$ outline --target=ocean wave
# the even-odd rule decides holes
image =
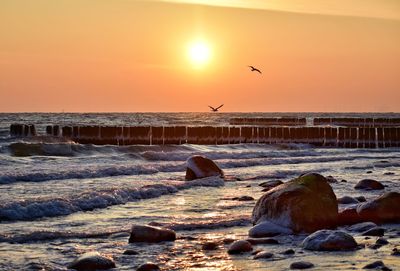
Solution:
[[[88,166],[82,169],[81,166],[67,167],[55,167],[51,170],[46,169],[42,171],[35,169],[36,172],[30,172],[28,173],[19,171],[0,174],[0,184],[8,184],[16,182],[41,182],[53,180],[79,179],[96,178],[115,176],[146,175],[162,172],[185,172],[185,162],[170,162],[150,163],[107,166]],[[223,169],[239,168],[260,166],[277,165],[288,165],[314,163],[316,164],[323,163],[358,160],[376,160],[376,157],[364,155],[348,155],[346,156],[321,156],[317,157],[313,156],[297,157],[276,157],[237,159],[215,159],[214,161]],[[399,166],[400,164],[395,162],[388,163],[380,163],[373,166],[377,167],[386,167]],[[386,158],[399,158],[395,156]]]
[[[148,185],[140,188],[126,189],[112,189],[95,192],[87,192],[68,198],[62,198],[40,199],[12,202],[0,205],[0,221],[31,220],[46,217],[62,216],[81,211],[91,211],[95,209],[104,208],[114,205],[123,204],[132,201],[159,197],[163,195],[172,194],[181,190],[201,186],[219,187],[224,185],[224,180],[217,177],[210,177],[187,182],[182,181],[171,185],[162,184]]]

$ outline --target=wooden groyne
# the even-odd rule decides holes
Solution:
[[[214,145],[248,143],[264,144],[295,143],[312,144],[318,146],[352,148],[375,148],[400,147],[400,127],[359,127],[305,126],[301,127],[283,126],[154,126],[145,126],[119,127],[113,126],[70,126],[48,125],[46,129],[47,136],[67,138],[81,144],[112,145],[144,145],[191,144]],[[10,127],[10,135],[15,136],[27,136],[37,134],[33,125],[16,125]]]
[[[316,125],[324,125],[341,126],[364,127],[400,127],[400,118],[354,118],[356,117],[351,118],[347,118],[343,117],[345,118],[314,118],[313,120],[313,124]]]
[[[269,118],[231,118],[229,122],[230,125],[244,125],[263,126],[305,126],[306,124],[306,118],[301,118],[279,117],[271,117]]]

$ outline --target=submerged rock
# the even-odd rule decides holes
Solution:
[[[139,271],[160,271],[160,269],[158,265],[151,263],[146,263],[142,265],[136,270]]]
[[[97,252],[89,252],[82,255],[78,258],[68,265],[68,269],[74,269],[79,271],[104,270],[105,270],[117,267],[116,266],[113,260],[107,257],[101,255]]]
[[[273,257],[273,253],[271,253],[266,251],[263,251],[259,252],[255,255],[253,259],[266,259],[271,258]]]
[[[154,243],[166,241],[175,241],[176,239],[176,234],[173,230],[162,228],[152,226],[142,225],[133,225],[131,229],[130,237],[129,239],[129,243],[138,242],[145,242]]]
[[[370,179],[363,179],[356,184],[354,188],[357,189],[375,190],[379,190],[384,189],[384,185],[378,181]]]
[[[263,190],[261,190],[265,192],[267,191],[279,185],[283,184],[284,183],[280,180],[273,180],[271,181],[267,181],[259,184],[259,186],[263,187]]]
[[[210,241],[208,242],[207,242],[202,245],[202,249],[205,250],[216,250],[218,248],[218,244],[219,243]]]
[[[364,232],[373,228],[377,227],[377,225],[375,223],[371,222],[363,222],[361,223],[355,224],[349,227],[348,230],[358,232]]]
[[[186,162],[187,167],[186,171],[186,175],[185,179],[187,180],[191,180],[208,177],[215,176],[222,176],[224,175],[222,170],[211,160],[202,156],[191,156]]]
[[[366,231],[361,234],[363,236],[383,236],[384,234],[384,229],[380,227],[375,227],[373,228],[372,228]]]
[[[338,207],[336,197],[326,178],[319,174],[315,173],[309,173],[278,186],[272,189],[262,196],[257,202],[253,210],[252,217],[253,224],[258,224],[267,221],[284,228],[288,228],[295,233],[302,232],[312,232],[319,229],[332,228],[336,226],[338,214]]]
[[[228,251],[229,254],[239,254],[245,252],[249,252],[253,250],[251,243],[245,240],[240,240],[232,243],[229,248]]]
[[[136,251],[131,249],[128,249],[124,251],[123,254],[126,255],[135,255],[140,254]]]
[[[294,262],[290,265],[290,269],[308,269],[314,267],[314,264],[313,264],[309,262],[304,261],[300,261],[298,262]]]
[[[400,222],[400,193],[396,192],[388,192],[375,199],[374,200],[359,204],[357,208],[357,212],[363,221],[370,221],[378,223]]]
[[[338,198],[337,201],[339,204],[355,204],[360,202],[356,199],[352,197],[348,196],[343,196],[345,197]]]
[[[315,232],[304,239],[301,244],[303,248],[310,250],[323,251],[340,251],[353,250],[357,248],[357,243],[354,238],[350,235],[342,231],[326,230],[320,230]]]

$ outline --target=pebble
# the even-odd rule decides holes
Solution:
[[[266,251],[262,251],[258,253],[254,256],[254,259],[266,259],[271,258],[273,257],[273,253],[271,253]]]

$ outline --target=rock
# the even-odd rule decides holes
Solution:
[[[256,238],[267,237],[272,237],[280,234],[284,234],[287,235],[292,234],[292,230],[288,228],[283,227],[268,221],[263,221],[263,222],[252,227],[249,231],[249,236],[252,237]]]
[[[363,269],[373,269],[385,267],[384,263],[381,261],[375,261],[375,262],[368,264],[363,267]]]
[[[240,240],[232,243],[229,248],[228,251],[229,254],[239,254],[243,252],[248,252],[253,250],[251,243],[245,240]]]
[[[253,260],[254,259],[266,259],[271,258],[273,257],[273,253],[270,253],[266,251],[262,251],[258,253],[254,256]]]
[[[304,261],[300,261],[298,262],[294,262],[290,265],[290,269],[308,269],[314,267],[314,264],[313,264],[309,262]]]
[[[79,271],[104,270],[109,269],[117,267],[116,266],[113,260],[104,256],[101,255],[97,252],[89,252],[82,255],[78,258],[68,265],[68,269],[74,269]]]
[[[348,230],[358,232],[364,232],[373,228],[377,227],[377,225],[375,223],[371,222],[364,222],[360,223],[353,225],[348,228]]]
[[[231,199],[233,200],[240,201],[254,201],[254,198],[250,196],[243,196],[239,197],[235,197]]]
[[[373,228],[372,228],[366,231],[361,234],[363,236],[383,236],[384,234],[384,229],[380,227],[375,227]]]
[[[363,222],[362,218],[359,215],[357,211],[357,206],[351,206],[353,207],[348,207],[344,209],[339,211],[338,216],[338,225],[350,225]]]
[[[381,246],[389,244],[389,241],[386,239],[381,237],[376,240],[376,244],[381,245]]]
[[[356,199],[349,196],[343,196],[345,197],[338,198],[337,201],[340,204],[355,204],[360,202]]]
[[[218,246],[218,243],[216,242],[207,242],[203,244],[202,247],[203,250],[216,250]]]
[[[160,269],[158,265],[151,263],[146,263],[142,265],[136,270],[139,271],[160,271]]]
[[[399,248],[394,248],[392,251],[391,255],[394,256],[400,256],[400,250],[397,249]]]
[[[131,249],[128,249],[124,251],[123,254],[126,255],[135,255],[140,254],[136,251]]]
[[[369,171],[371,170],[365,172],[368,174],[374,173],[372,172],[374,171]]]
[[[375,190],[379,190],[384,189],[384,185],[379,182],[375,180],[369,179],[364,179],[360,181],[359,181],[354,188],[357,189]]]
[[[215,176],[222,176],[224,175],[222,170],[211,160],[202,156],[191,156],[186,162],[187,167],[186,171],[186,175],[185,179],[187,180],[191,180],[208,177]]]
[[[385,172],[384,175],[395,175],[395,173],[393,172]]]
[[[282,254],[287,255],[291,255],[295,254],[295,251],[293,249],[290,249],[283,251]]]
[[[354,198],[356,199],[360,202],[366,202],[366,198],[363,196],[359,196]]]
[[[357,244],[352,236],[342,231],[332,230],[320,230],[315,232],[304,239],[302,243],[301,242],[302,247],[308,250],[325,251],[342,251],[353,250],[357,248]]]
[[[357,212],[361,218],[365,221],[371,221],[379,224],[382,223],[388,223],[392,222],[396,223],[400,222],[400,193],[396,192],[388,192],[373,200],[359,204],[357,208]]]
[[[249,239],[245,239],[253,245],[264,244],[279,244],[279,243],[276,239],[268,238],[247,238]]]
[[[265,190],[265,192],[279,185],[283,184],[284,183],[280,180],[270,180],[272,181],[267,181],[259,184],[259,186],[263,187],[264,188],[263,191]]]
[[[257,201],[252,213],[252,220],[253,224],[258,224],[267,221],[282,227],[291,229],[294,233],[305,232],[312,232],[319,229],[328,228],[332,228],[336,226],[338,214],[338,207],[336,197],[326,178],[319,174],[313,173],[309,173],[273,188],[265,194]]]
[[[154,243],[166,241],[175,241],[176,239],[176,235],[174,231],[172,230],[163,228],[144,225],[133,225],[131,229],[130,237],[129,239],[129,243],[138,242],[143,242]]]
[[[338,183],[338,180],[332,176],[330,176],[330,175],[325,178],[327,179],[329,183]]]
[[[348,181],[344,179],[342,179],[341,182],[343,183],[347,183]]]
[[[226,244],[230,244],[234,242],[236,240],[232,238],[225,238],[224,240],[223,238],[223,243]]]

